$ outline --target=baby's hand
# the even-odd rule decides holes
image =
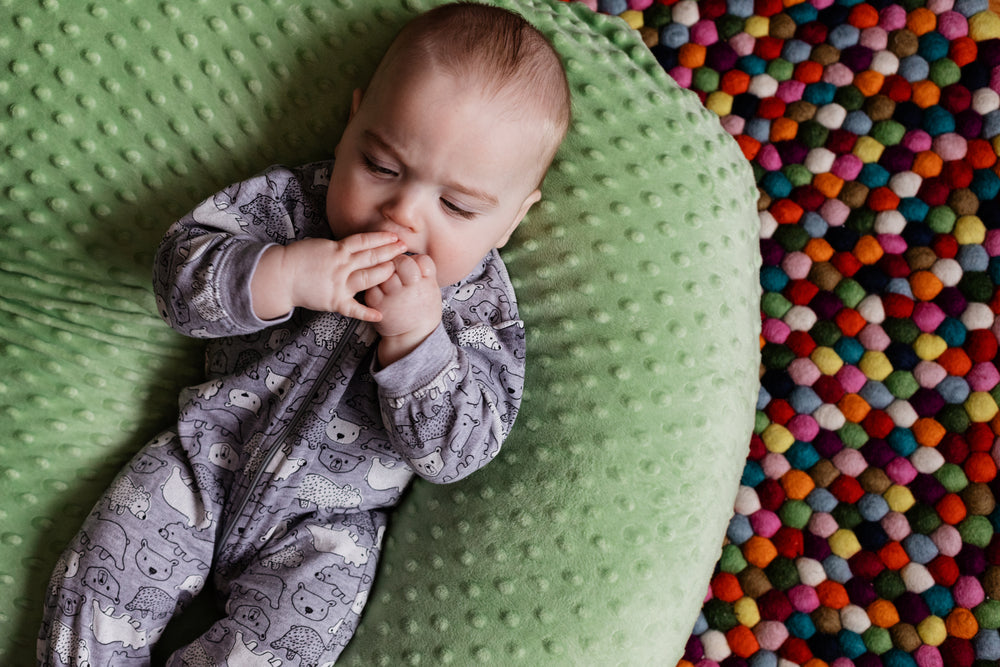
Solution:
[[[260,319],[274,319],[287,313],[295,306],[321,312],[337,312],[349,317],[374,322],[381,320],[380,311],[356,301],[355,295],[389,279],[395,270],[393,259],[406,250],[395,234],[384,232],[355,234],[338,241],[315,238],[307,238],[287,245],[270,247],[262,256],[251,282],[254,310]]]
[[[433,332],[441,320],[441,292],[437,282],[435,264],[429,255],[399,255],[393,260],[394,272],[387,280],[368,289],[366,293],[366,304],[382,313],[382,319],[374,325],[382,339],[379,345],[379,359],[382,365],[386,366],[404,356],[414,349]]]

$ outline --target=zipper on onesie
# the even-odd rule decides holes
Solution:
[[[295,413],[293,417],[273,441],[266,455],[259,465],[248,485],[236,504],[233,512],[227,513],[232,518],[225,527],[220,538],[215,544],[215,560],[220,557],[222,549],[231,537],[237,522],[249,503],[253,489],[257,487],[274,458],[281,450],[287,438],[299,424],[305,412],[305,407]],[[354,335],[360,321],[355,319],[350,319],[347,327],[306,396],[302,406],[309,406],[315,398],[321,384],[339,362],[342,353],[350,337]]]

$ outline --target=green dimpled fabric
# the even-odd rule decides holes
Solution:
[[[720,550],[747,451],[757,393],[759,313],[756,190],[742,154],[696,97],[673,84],[626,24],[567,3],[528,0],[497,3],[522,12],[550,37],[564,58],[574,95],[574,124],[544,186],[544,197],[505,250],[530,338],[523,412],[501,456],[482,472],[455,486],[416,483],[390,523],[381,568],[359,631],[340,661],[348,665],[448,664],[599,665],[675,664],[691,631]],[[437,2],[334,0],[146,3],[108,0],[80,4],[43,0],[32,3],[0,2],[3,110],[0,114],[0,497],[0,663],[31,665],[46,581],[59,553],[116,472],[143,442],[171,421],[179,387],[199,381],[199,345],[172,332],[156,318],[149,278],[153,250],[167,225],[212,192],[274,163],[295,164],[329,156],[345,121],[351,90],[364,85],[392,36],[407,19]]]

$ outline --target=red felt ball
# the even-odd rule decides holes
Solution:
[[[957,580],[960,575],[960,571],[956,562],[953,558],[943,555],[937,555],[931,562],[927,564],[927,568],[937,584],[947,587],[951,587]]]
[[[778,652],[779,656],[793,664],[800,665],[805,665],[814,657],[806,641],[797,637],[790,637],[779,649]]]
[[[777,589],[771,589],[757,599],[757,603],[761,618],[764,620],[771,620],[783,622],[794,612],[794,608],[788,599],[785,593]]]
[[[843,251],[834,254],[830,261],[833,266],[837,269],[839,273],[845,277],[851,277],[861,269],[863,265],[850,251]]]
[[[909,276],[911,272],[911,268],[906,260],[902,255],[896,254],[886,254],[878,261],[878,267],[887,275],[891,278],[905,278]]]
[[[779,481],[771,479],[765,479],[755,487],[762,507],[772,512],[777,512],[786,499],[786,495],[784,490]]]
[[[934,250],[936,256],[940,258],[955,258],[959,249],[959,244],[953,235],[949,234],[939,234],[934,237],[931,248]]]
[[[841,475],[829,485],[828,489],[840,502],[852,505],[858,501],[864,494],[864,490],[856,478],[848,475]]]
[[[968,36],[959,37],[952,41],[949,50],[949,58],[960,68],[976,60],[978,53],[978,47],[976,41]]]
[[[770,97],[761,100],[757,109],[757,116],[766,119],[772,120],[780,117],[784,115],[786,108],[786,104],[782,99],[775,97]]]
[[[784,7],[782,0],[755,0],[754,5],[754,13],[759,16],[770,17],[782,11]]]
[[[819,287],[814,284],[810,281],[805,279],[798,279],[790,282],[784,291],[784,295],[795,305],[807,305],[819,293]]]
[[[941,177],[952,189],[965,188],[971,184],[974,175],[974,171],[970,165],[963,159],[949,161],[944,164]]]
[[[909,81],[900,75],[896,74],[892,74],[886,77],[880,92],[895,102],[900,103],[908,101],[912,94],[912,87]]]
[[[783,526],[770,538],[778,551],[779,555],[793,560],[804,555],[804,537],[802,531],[788,526]]]
[[[941,90],[941,98],[940,105],[954,115],[969,108],[972,100],[972,96],[969,90],[963,85],[956,83],[947,86]]]
[[[782,399],[773,399],[766,407],[764,411],[770,420],[774,423],[782,425],[786,425],[792,418],[796,416],[796,412],[786,400]]]
[[[813,384],[812,388],[817,395],[824,403],[835,404],[841,400],[846,392],[835,376],[823,375]]]
[[[817,345],[809,333],[804,331],[792,331],[789,335],[784,344],[800,358],[808,357],[816,349]]]
[[[784,40],[769,36],[765,36],[757,39],[754,46],[754,54],[764,60],[769,62],[779,57],[784,46]]]
[[[886,316],[892,318],[904,319],[908,318],[912,315],[914,307],[914,303],[913,299],[897,293],[890,293],[882,296],[883,306]]]
[[[975,650],[971,641],[957,637],[950,636],[938,647],[944,664],[948,667],[972,667],[975,660]]]
[[[829,27],[818,21],[814,21],[800,25],[796,33],[796,38],[801,40],[813,46],[823,44],[826,40],[828,35]]]
[[[937,448],[938,452],[942,455],[947,462],[959,465],[965,461],[969,453],[969,445],[961,434],[949,433],[942,439]]]
[[[881,572],[885,569],[885,565],[876,553],[869,551],[860,551],[849,559],[848,562],[851,571],[857,576],[868,579],[874,579]]]
[[[879,409],[872,409],[861,423],[869,437],[880,439],[886,438],[895,427],[895,422],[887,413]]]
[[[998,348],[997,338],[992,331],[983,329],[978,329],[969,332],[964,347],[971,360],[976,363],[992,361],[997,354]]]
[[[995,436],[988,424],[982,423],[972,423],[963,435],[971,450],[975,452],[988,452],[991,450]]]
[[[924,179],[918,192],[918,197],[930,206],[940,206],[945,205],[952,190],[944,180],[939,177],[932,177]]]

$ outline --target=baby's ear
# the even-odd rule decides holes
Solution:
[[[349,120],[353,118],[357,112],[360,106],[361,102],[363,98],[364,92],[361,88],[358,88],[353,91]]]
[[[525,199],[520,208],[512,223],[496,244],[496,248],[502,248],[508,241],[511,236],[532,206],[541,199],[541,191],[537,188]]]

